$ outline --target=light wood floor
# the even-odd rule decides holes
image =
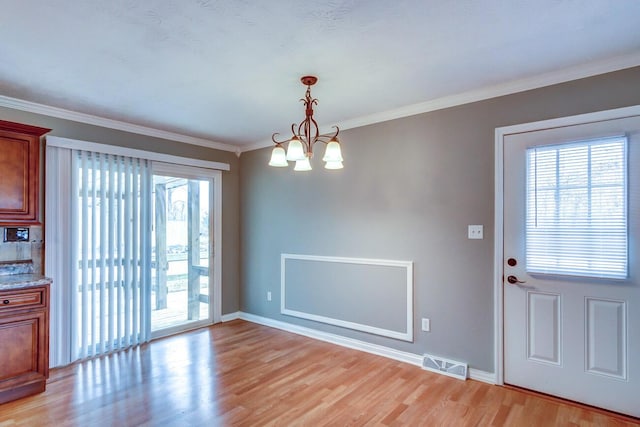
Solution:
[[[45,393],[0,406],[0,426],[264,426],[354,426],[359,425],[424,426],[554,426],[623,426],[640,425],[633,420],[503,387],[494,386],[471,380],[463,381],[428,372],[414,366],[239,320],[156,341],[139,348],[53,370]]]

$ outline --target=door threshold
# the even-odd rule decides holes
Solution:
[[[624,421],[634,423],[640,423],[640,418],[625,414],[613,411],[571,400],[548,394],[525,388],[505,383],[503,385],[505,388],[521,392],[533,396],[561,404],[586,410],[609,416]]]

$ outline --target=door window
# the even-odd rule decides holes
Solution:
[[[538,146],[527,149],[526,263],[528,272],[561,275],[623,279],[628,276],[627,221],[627,137],[612,137],[601,139],[553,145]]]

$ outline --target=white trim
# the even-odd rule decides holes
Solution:
[[[227,322],[235,320],[240,319],[241,314],[240,310],[235,312],[221,315],[221,322]]]
[[[216,169],[199,167],[173,163],[167,163],[160,161],[152,161],[152,173],[161,175],[164,174],[188,179],[201,180],[217,179],[221,177],[221,171]]]
[[[395,109],[356,118],[335,123],[342,130],[346,130],[443,109],[526,91],[616,71],[640,65],[640,53],[635,53],[628,55],[620,56],[547,73],[532,77],[502,83],[406,106]],[[273,142],[264,140],[242,148],[242,152],[273,146]],[[331,130],[331,126],[323,127],[320,131]]]
[[[640,104],[632,106],[581,114],[573,116],[564,117],[526,123],[496,128],[496,136],[499,131],[504,136],[522,133],[569,126],[581,124],[586,124],[604,121],[625,118],[640,115]]]
[[[345,130],[465,104],[525,91],[633,67],[640,65],[640,53],[634,53],[551,72],[528,78],[516,80],[431,100],[395,109],[347,120],[337,123],[341,130]],[[271,146],[273,144],[271,140],[260,141],[247,146],[238,146],[147,127],[50,106],[0,95],[0,107],[4,107],[73,121],[113,129],[216,149],[233,152],[239,157],[241,153]],[[321,128],[331,130],[330,126]]]
[[[239,312],[232,315],[240,314],[237,318],[254,323],[282,330],[348,348],[373,354],[417,366],[422,368],[423,356],[416,354],[393,349],[388,347],[370,343],[308,328],[244,312]],[[493,373],[483,371],[474,369],[469,369],[469,378],[491,384],[495,384],[495,377]]]
[[[389,260],[381,259],[356,258],[346,257],[324,256],[283,253],[282,256],[290,259],[294,259],[311,261],[330,262],[347,263],[354,264],[375,265],[397,267],[406,267],[407,269],[411,269],[413,264],[412,261]]]
[[[354,339],[301,326],[248,313],[240,312],[240,319],[305,336],[311,338],[350,348],[385,357],[418,366],[422,367],[422,356],[415,354],[396,350],[391,348]]]
[[[72,340],[69,334],[64,332],[71,330],[72,314],[65,308],[70,306],[72,298],[71,286],[68,286],[74,273],[68,251],[68,244],[71,234],[71,207],[69,203],[58,203],[62,200],[71,200],[72,189],[69,184],[72,171],[71,151],[52,148],[45,150],[45,159],[47,166],[44,182],[45,207],[44,212],[46,228],[44,228],[45,256],[44,274],[52,279],[50,287],[50,319],[49,323],[50,333],[50,367],[64,366],[70,363],[72,359]],[[61,247],[66,249],[61,251]]]
[[[495,355],[494,370],[497,384],[502,385],[503,381],[504,352],[503,345],[503,245],[503,210],[504,206],[503,197],[503,173],[504,169],[503,160],[504,146],[503,148],[504,135],[500,127],[495,132],[495,167],[494,180],[495,184],[494,207],[494,270],[493,274],[494,282],[494,339]]]
[[[503,270],[503,260],[504,254],[503,250],[504,202],[503,186],[504,180],[504,161],[503,157],[505,140],[507,136],[515,134],[576,125],[636,116],[640,115],[640,105],[601,111],[559,118],[502,127],[495,129],[495,154],[494,237],[494,334],[496,384],[502,385],[504,380],[504,343]]]
[[[283,314],[365,332],[377,335],[413,342],[413,262],[406,261],[354,258],[309,255],[289,254],[283,253],[281,256],[281,297],[280,312]],[[286,303],[285,299],[286,291],[285,273],[287,259],[291,259],[311,261],[383,266],[405,268],[406,270],[406,292],[407,296],[406,305],[406,319],[405,324],[406,328],[406,332],[402,332],[376,327],[369,325],[299,311],[286,308]]]
[[[229,164],[171,155],[167,154],[159,153],[119,146],[98,143],[78,140],[54,136],[46,136],[46,145],[72,149],[83,150],[114,155],[119,155],[181,165],[226,171],[230,170]]]
[[[211,253],[210,255],[213,259],[213,276],[209,279],[213,281],[213,304],[210,304],[210,309],[213,309],[212,316],[213,322],[217,323],[221,321],[222,313],[222,258],[223,254],[222,249],[222,188],[222,173],[218,170],[214,179],[212,191],[213,191],[213,207],[215,214],[210,220],[210,227],[213,227],[213,236],[214,242],[210,249]]]
[[[239,148],[237,146],[181,134],[138,125],[125,122],[73,111],[0,95],[0,107],[5,107],[14,109],[87,124],[148,136],[221,150],[225,151],[238,152]]]
[[[488,372],[476,369],[468,368],[468,374],[470,379],[490,384],[497,385],[497,378],[495,373]]]
[[[154,332],[153,338],[177,333],[181,330],[188,330],[220,322],[221,318],[222,305],[221,301],[222,239],[222,171],[155,161],[151,163],[151,175],[168,175],[183,178],[208,181],[210,185],[209,192],[209,201],[213,214],[209,216],[209,229],[214,231],[209,241],[213,244],[210,248],[209,259],[209,293],[210,297],[209,312],[209,319],[169,328]]]

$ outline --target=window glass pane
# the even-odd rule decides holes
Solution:
[[[625,170],[624,164],[625,162],[625,152],[619,147],[612,147],[606,144],[592,147],[591,152],[591,166],[592,182],[594,186],[610,184],[616,185],[624,180]]]
[[[627,268],[626,137],[616,137],[604,139],[531,148],[527,150],[527,173],[526,246],[527,272],[609,278],[627,278]]]
[[[588,147],[574,146],[573,147],[556,150],[558,158],[558,174],[560,187],[586,187],[588,184]],[[554,174],[557,171],[553,170]]]

